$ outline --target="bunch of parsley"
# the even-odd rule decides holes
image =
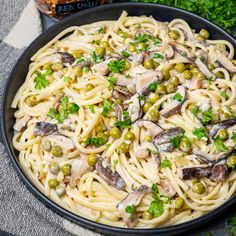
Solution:
[[[186,10],[197,14],[212,21],[220,26],[224,28],[230,33],[236,28],[236,1],[234,0],[130,0],[133,2],[143,2],[158,3],[172,6],[184,9]]]

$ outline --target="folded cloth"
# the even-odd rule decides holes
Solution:
[[[82,235],[90,236],[99,235],[82,228],[66,220],[59,216],[34,197],[31,193],[20,180],[5,150],[4,144],[0,143],[0,230],[16,235],[23,236],[55,236],[63,236]],[[0,100],[0,109],[2,104],[3,89],[11,71],[14,65],[26,46],[36,37],[41,33],[41,23],[39,14],[33,0],[22,0],[18,1],[12,0],[1,0],[0,15]],[[2,143],[1,136],[0,136],[0,140]]]

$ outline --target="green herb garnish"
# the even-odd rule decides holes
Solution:
[[[121,52],[123,56],[127,58],[128,57],[131,55],[126,51],[123,51]]]
[[[131,126],[131,120],[129,119],[123,121],[119,121],[114,124],[116,127],[125,128],[130,128]]]
[[[92,138],[94,137],[89,137],[84,143],[87,145],[93,145],[97,147],[101,146],[103,143],[103,139],[100,137],[96,137]]]
[[[182,96],[180,93],[177,93],[170,99],[175,100],[179,102],[182,102],[183,97]]]
[[[148,87],[149,90],[153,92],[155,92],[156,88],[157,88],[157,84],[155,83],[151,83]]]
[[[105,117],[107,117],[108,112],[111,110],[112,106],[112,105],[108,100],[104,99],[103,102],[102,109],[103,107],[102,115]]]
[[[161,163],[161,167],[164,168],[171,167],[171,162],[167,159],[163,160],[163,162]]]
[[[192,134],[200,139],[204,137],[208,137],[207,136],[206,132],[204,128],[194,128],[192,132]]]
[[[127,205],[125,209],[125,212],[130,213],[132,215],[134,215],[136,212],[136,208],[133,204],[131,205]]]
[[[164,56],[162,54],[158,53],[154,53],[153,56],[154,59],[159,59],[163,60],[164,58]]]
[[[93,104],[88,106],[91,112],[94,113],[95,113],[94,105]]]
[[[109,88],[111,88],[112,89],[116,83],[117,79],[116,77],[110,76],[107,78],[107,80],[109,83]]]
[[[215,140],[214,143],[215,146],[218,151],[228,151],[228,149],[224,144],[223,142],[219,140]]]
[[[101,58],[93,51],[93,53],[91,55],[92,60],[96,63],[97,63],[101,62]]]
[[[38,71],[35,72],[36,76],[37,75],[35,79],[34,80],[35,85],[35,89],[40,90],[49,86],[49,82],[46,78],[47,75],[51,75],[53,73],[51,69],[50,68],[44,73],[42,73]]]
[[[122,59],[123,60],[119,60],[115,61],[116,60],[111,60],[108,64],[108,68],[111,72],[112,71],[116,73],[119,73],[125,68],[126,60]]]
[[[228,98],[228,96],[226,92],[224,91],[223,91],[220,93],[221,97],[222,97],[226,99]]]
[[[202,116],[201,120],[203,124],[207,124],[211,122],[213,119],[213,115],[212,110],[206,110],[208,111],[204,111],[202,112]]]
[[[180,142],[181,137],[179,136],[177,136],[175,137],[170,140],[174,148],[179,148]]]

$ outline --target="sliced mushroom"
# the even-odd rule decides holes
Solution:
[[[161,110],[160,114],[166,118],[168,118],[168,117],[177,113],[180,112],[182,104],[183,104],[186,98],[186,88],[185,90],[184,86],[179,86],[178,91],[177,89],[176,94],[179,94],[181,97],[181,101],[175,100],[176,99],[171,99],[171,100],[163,110]]]
[[[170,42],[169,44],[171,45],[176,52],[190,61],[194,61],[195,59],[195,55],[188,50],[185,46],[179,43],[175,42]]]
[[[135,216],[133,214],[131,218],[131,214],[126,212],[126,207],[131,205],[135,206],[135,207],[139,205],[142,199],[147,193],[151,193],[152,190],[147,186],[145,185],[141,185],[138,189],[128,194],[122,201],[118,203],[117,208],[121,216],[128,227],[130,228],[134,227],[137,223],[138,222],[136,217]]]
[[[201,88],[202,84],[202,80],[199,78],[194,78],[190,80],[185,80],[185,81],[182,85],[190,90],[195,90]]]
[[[72,140],[69,138],[60,134],[52,134],[47,136],[46,136],[42,138],[42,143],[46,142],[44,141],[49,141],[53,144],[51,145],[56,145],[60,146],[63,150],[63,152],[66,152],[75,148],[75,146]]]
[[[93,167],[90,165],[88,163],[85,157],[80,158],[82,159],[75,159],[72,163],[71,168],[71,172],[70,183],[69,183],[71,187],[75,187],[77,184],[79,180],[84,174],[89,172],[93,170]]]
[[[234,147],[230,147],[229,146],[228,151],[224,152],[221,152],[215,155],[212,155],[204,152],[200,150],[195,149],[194,148],[193,153],[197,158],[205,163],[215,163],[227,158],[227,157],[231,155],[234,149],[232,148]]]
[[[212,78],[210,79],[215,80],[216,77],[214,73],[211,72],[207,66],[200,58],[199,56],[195,61],[196,64],[198,68],[207,78]]]
[[[135,95],[131,97],[131,99],[127,102],[129,103],[128,110],[129,115],[132,122],[134,122],[142,117],[142,110],[139,98],[139,96],[140,95],[136,94]]]
[[[217,57],[217,60],[220,64],[221,65],[230,72],[232,73],[236,73],[236,67],[224,54],[220,53],[219,53]]]
[[[58,126],[55,124],[50,123],[46,122],[36,122],[34,130],[34,134],[40,136],[45,136],[49,135],[58,131]]]
[[[170,182],[171,181],[164,179],[166,180],[160,180],[160,185],[166,193],[168,195],[166,196],[173,197],[176,193],[176,191]]]
[[[133,94],[128,91],[127,87],[123,86],[115,86],[112,91],[112,95],[115,99],[123,101],[129,100],[133,95]]]
[[[214,137],[217,133],[219,130],[228,128],[229,127],[236,125],[236,119],[227,119],[229,120],[224,120],[212,126],[212,127],[209,134],[211,136],[209,137]]]
[[[95,167],[96,167],[97,172],[100,177],[109,185],[119,190],[125,190],[125,183],[123,179],[121,177],[117,171],[115,171],[113,172],[110,164],[109,164],[101,157],[99,157]]]
[[[14,130],[18,132],[21,132],[25,130],[29,121],[30,121],[31,117],[27,115],[23,116],[21,119],[17,119],[13,127]]]
[[[150,84],[160,82],[162,80],[163,76],[161,72],[159,71],[151,70],[149,70],[145,72],[140,74],[137,74],[135,78],[136,88],[137,93],[139,93],[141,95],[145,95],[149,93],[150,92],[149,87]]]
[[[154,122],[147,120],[139,120],[137,121],[133,124],[139,127],[139,128],[143,127],[148,130],[149,134],[153,137],[162,131],[164,130],[159,126],[160,125],[154,123]]]
[[[66,52],[58,52],[54,54],[60,55],[59,56],[59,57],[63,64],[69,63],[70,64],[74,64],[72,63],[76,60],[75,59],[70,53]]]
[[[225,181],[227,177],[229,172],[226,166],[225,165],[226,161],[224,160],[222,160],[222,161],[216,164],[212,167],[210,177],[209,175],[210,180],[212,180],[214,182],[220,183]]]
[[[116,116],[118,120],[118,121],[122,121],[123,114],[123,110],[121,105],[116,105],[114,108],[115,114],[116,112]]]
[[[102,62],[101,62],[97,64],[96,64],[91,67],[92,71],[94,71],[94,72],[103,76],[107,75],[109,73],[108,64],[107,66],[108,62],[109,61],[104,61]]]
[[[116,81],[116,85],[127,87],[131,86],[131,84],[135,84],[134,83],[133,79],[127,79],[124,75],[118,74],[114,74],[114,76],[117,80]]]
[[[195,178],[208,177],[211,173],[211,167],[209,166],[197,166],[199,167],[193,166],[195,167],[189,167],[183,168],[181,173],[182,176],[181,176],[183,180],[186,180]]]
[[[171,142],[171,138],[172,139],[175,137],[179,136],[183,134],[183,129],[179,127],[175,127],[168,130],[162,131],[155,136],[153,140],[153,144],[157,147],[160,152],[164,152],[163,151],[167,152],[171,152],[173,150],[173,146]]]

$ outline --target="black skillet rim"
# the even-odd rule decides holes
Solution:
[[[109,10],[110,8],[123,7],[124,9],[127,7],[159,7],[167,11],[171,9],[189,16],[190,17],[197,18],[214,28],[214,30],[219,31],[228,38],[236,45],[235,39],[220,27],[213,23],[193,13],[181,9],[160,4],[142,3],[117,3],[110,5],[106,5],[82,11],[71,16],[55,24],[33,41],[17,61],[6,83],[4,90],[2,107],[1,112],[1,130],[6,148],[12,162],[20,178],[27,187],[34,195],[36,197],[48,207],[52,209],[60,215],[69,220],[91,230],[102,233],[116,235],[120,234],[123,235],[142,235],[146,234],[151,235],[157,234],[162,235],[174,235],[185,232],[208,222],[222,213],[236,202],[236,197],[234,196],[221,206],[210,212],[200,217],[190,221],[176,225],[165,227],[146,229],[132,229],[116,227],[98,223],[77,215],[63,208],[48,198],[36,188],[24,172],[20,166],[15,155],[10,148],[11,144],[7,137],[7,131],[5,125],[5,119],[6,103],[9,84],[11,79],[14,75],[16,68],[20,66],[20,62],[24,57],[24,56],[37,42],[46,37],[57,28],[78,17],[82,17],[88,14],[96,13],[100,9],[104,9]]]

